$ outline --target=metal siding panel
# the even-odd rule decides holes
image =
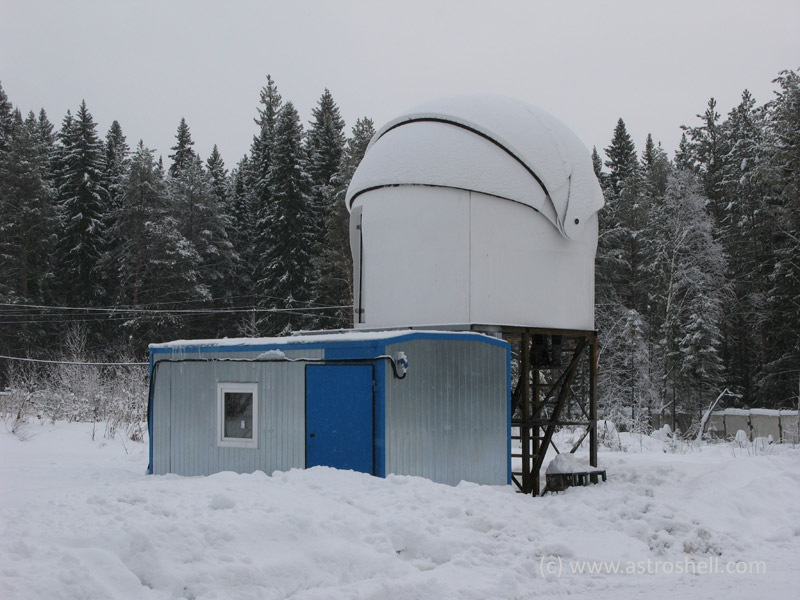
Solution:
[[[304,466],[303,440],[304,388],[304,363],[242,363],[221,361],[208,363],[171,363],[162,365],[157,381],[159,389],[163,384],[159,381],[163,374],[171,371],[171,408],[167,418],[162,414],[155,415],[154,430],[162,433],[157,442],[157,448],[166,445],[170,450],[172,465],[166,467],[159,462],[159,472],[172,472],[184,475],[205,475],[225,470],[241,472],[286,470]],[[217,447],[217,382],[257,382],[259,406],[258,415],[258,447],[253,449]],[[163,435],[167,430],[171,437],[171,443],[164,444]],[[161,405],[161,393],[158,389],[156,398]]]
[[[153,474],[159,474],[169,473],[170,468],[170,409],[171,398],[170,385],[170,365],[162,365],[157,374],[153,395],[152,415],[153,423]]]
[[[423,476],[443,483],[456,484],[462,480],[501,485],[507,483],[507,364],[505,347],[478,341],[416,339],[387,346],[387,353],[393,355],[402,350],[408,355],[410,366],[407,377],[402,380],[395,379],[387,368],[386,401],[386,469],[388,473]]]

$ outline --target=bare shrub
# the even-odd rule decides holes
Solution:
[[[7,388],[0,395],[0,412],[11,431],[21,431],[30,418],[53,421],[61,420],[98,423],[105,423],[105,436],[111,438],[121,431],[128,438],[139,442],[144,438],[148,395],[148,373],[146,365],[109,365],[87,364],[93,362],[86,352],[86,334],[76,328],[66,336],[63,356],[49,364],[13,363],[8,369]],[[122,357],[118,363],[136,362],[129,357]]]

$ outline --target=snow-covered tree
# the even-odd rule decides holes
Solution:
[[[218,298],[228,293],[223,284],[233,265],[233,248],[227,236],[228,220],[224,205],[217,196],[212,178],[205,170],[199,158],[195,156],[192,160],[183,166],[177,175],[168,179],[168,186],[171,210],[181,235],[195,250],[198,260],[194,268],[199,275],[198,284],[195,289],[203,299]]]
[[[230,286],[234,295],[242,300],[239,304],[252,305],[252,297],[254,290],[254,281],[257,251],[257,213],[254,196],[249,186],[251,172],[249,158],[244,156],[230,175],[230,192],[227,198],[226,212],[229,216],[228,227],[228,238],[232,244],[236,261],[230,274]]]
[[[598,152],[596,147],[593,147],[591,157],[593,168],[595,174],[602,187],[605,176],[603,172],[603,163],[601,158]]]
[[[767,340],[768,351],[764,367],[764,373],[757,385],[760,397],[771,399],[774,406],[796,406],[800,399],[796,400],[800,383],[800,286],[800,205],[800,75],[794,71],[783,71],[775,81],[778,86],[775,99],[767,104],[767,132],[761,153],[762,177],[766,188],[765,204],[771,219],[773,238],[772,269],[768,276],[769,286],[766,296],[769,318]]]
[[[105,238],[104,242],[106,254],[113,253],[116,248],[117,240],[112,234],[114,223],[121,201],[122,188],[127,169],[128,157],[130,150],[119,122],[115,120],[107,133],[105,141],[105,160],[103,170],[102,186],[107,192],[105,218],[103,229]],[[113,269],[101,268],[102,283],[104,290],[104,303],[112,301],[116,296],[116,275]]]
[[[312,264],[313,268],[313,298],[318,304],[329,305],[342,302],[341,298],[329,297],[327,286],[322,280],[328,278],[327,267],[326,246],[328,242],[326,227],[334,224],[329,222],[328,215],[332,212],[336,189],[334,178],[340,169],[345,146],[344,122],[329,90],[326,88],[313,112],[313,120],[307,137],[308,169],[311,180],[311,200],[313,211],[315,233]],[[319,328],[332,326],[330,316],[321,313],[314,319],[313,326]]]
[[[617,197],[621,194],[623,186],[637,169],[638,164],[634,144],[623,121],[620,117],[615,128],[610,146],[604,150],[608,159],[605,163],[609,170],[606,179],[606,190],[612,199]]]
[[[59,239],[58,256],[60,260],[58,270],[63,302],[81,306],[93,306],[103,294],[100,274],[96,266],[105,252],[103,227],[106,221],[107,201],[107,191],[103,186],[103,174],[104,158],[103,145],[96,132],[96,125],[84,101],[73,119],[68,112],[59,136],[60,146],[59,152],[58,193],[63,229]]]
[[[687,136],[688,144],[680,149],[687,154],[678,162],[685,162],[701,178],[704,193],[711,203],[710,207],[712,215],[718,223],[721,219],[721,211],[722,207],[720,202],[721,184],[723,176],[723,158],[727,152],[724,141],[724,137],[721,130],[720,115],[716,109],[716,99],[710,98],[704,113],[695,116],[701,120],[701,125],[692,127],[681,126]]]
[[[345,146],[344,121],[330,91],[326,88],[312,112],[314,118],[311,124],[307,137],[308,157],[308,169],[312,185],[312,200],[323,214],[326,205],[331,201],[333,187],[332,179],[339,170]]]
[[[259,247],[265,249],[262,255],[257,257],[259,278],[256,283],[261,305],[305,309],[312,297],[312,278],[311,263],[314,231],[313,210],[310,193],[311,181],[306,169],[306,158],[303,143],[303,131],[299,116],[292,103],[288,101],[280,111],[276,125],[268,181],[270,200],[268,210],[263,210],[259,216]],[[306,326],[308,319],[300,313],[278,312],[268,314],[262,321],[262,325],[270,334],[283,334]]]
[[[103,182],[108,194],[108,209],[115,210],[119,205],[120,188],[126,171],[127,160],[130,150],[119,122],[114,120],[107,133],[105,141],[105,160],[103,172]]]
[[[176,145],[170,148],[174,152],[168,156],[172,160],[172,164],[169,169],[169,175],[175,177],[185,168],[191,164],[198,157],[195,151],[192,147],[194,145],[189,128],[184,117],[182,117],[179,124],[176,135]]]
[[[653,140],[651,134],[648,134],[646,141],[645,150],[643,151],[641,163],[645,186],[645,192],[649,198],[656,198],[661,196],[666,192],[667,179],[672,169],[667,156],[660,143],[656,145]]]
[[[719,352],[721,341],[720,323],[723,317],[723,301],[727,293],[725,277],[726,262],[723,249],[713,238],[713,221],[706,209],[707,201],[694,175],[686,171],[678,171],[669,177],[663,202],[656,216],[661,234],[658,254],[653,265],[657,275],[654,302],[660,315],[661,337],[659,341],[662,379],[662,402],[672,398],[672,391],[676,391],[679,405],[688,409],[698,409],[711,397],[717,396],[723,367]]]
[[[0,152],[6,151],[9,147],[14,127],[13,110],[13,106],[3,88],[0,82]]]
[[[153,152],[140,141],[130,160],[129,169],[122,188],[121,202],[114,223],[113,233],[120,242],[109,259],[118,270],[120,304],[137,306],[189,301],[207,298],[207,288],[202,284],[197,266],[201,258],[191,243],[181,235],[178,223],[170,209],[167,189],[162,170],[154,159]],[[169,336],[174,320],[168,316],[158,315],[131,320],[127,326],[138,332],[144,332],[152,339],[163,339]]]
[[[259,215],[268,210],[269,200],[269,174],[272,163],[272,155],[277,123],[282,105],[282,99],[275,84],[270,75],[267,75],[267,83],[260,91],[259,97],[260,105],[257,110],[257,116],[254,120],[258,127],[258,131],[252,142],[247,172],[240,170],[240,175],[246,175],[245,182],[253,199],[254,208]]]
[[[30,113],[24,123],[18,110],[12,114],[12,129],[4,151],[0,151],[0,294],[6,302],[39,302],[44,301],[46,286],[52,283],[52,256],[57,228],[55,205],[55,190],[49,177],[51,149],[42,140],[35,115]]]
[[[218,202],[223,206],[228,206],[229,185],[228,174],[223,160],[219,152],[216,144],[215,144],[210,155],[206,163],[206,169],[210,178],[214,194],[217,198]]]

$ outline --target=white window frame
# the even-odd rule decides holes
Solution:
[[[246,448],[258,448],[258,383],[223,382],[217,382],[217,447]],[[233,393],[251,393],[253,398],[252,411],[252,438],[233,438],[224,436],[225,415],[224,396],[226,392]]]

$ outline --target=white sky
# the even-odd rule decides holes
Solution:
[[[25,112],[44,107],[55,126],[85,98],[103,137],[114,118],[120,122],[132,148],[140,138],[166,158],[181,116],[186,118],[200,154],[205,159],[216,142],[229,169],[247,152],[256,127],[253,120],[267,72],[273,76],[284,99],[293,101],[306,125],[325,86],[331,91],[350,129],[359,116],[371,116],[377,126],[421,101],[458,92],[491,92],[517,97],[551,112],[574,130],[588,146],[607,147],[618,117],[623,118],[640,151],[648,131],[672,154],[680,141],[680,124],[693,124],[713,95],[723,116],[735,105],[746,87],[760,104],[773,97],[773,80],[781,70],[800,68],[800,2],[794,0],[650,2],[405,0],[391,1],[122,1],[4,0],[0,26],[0,81],[11,101]]]

